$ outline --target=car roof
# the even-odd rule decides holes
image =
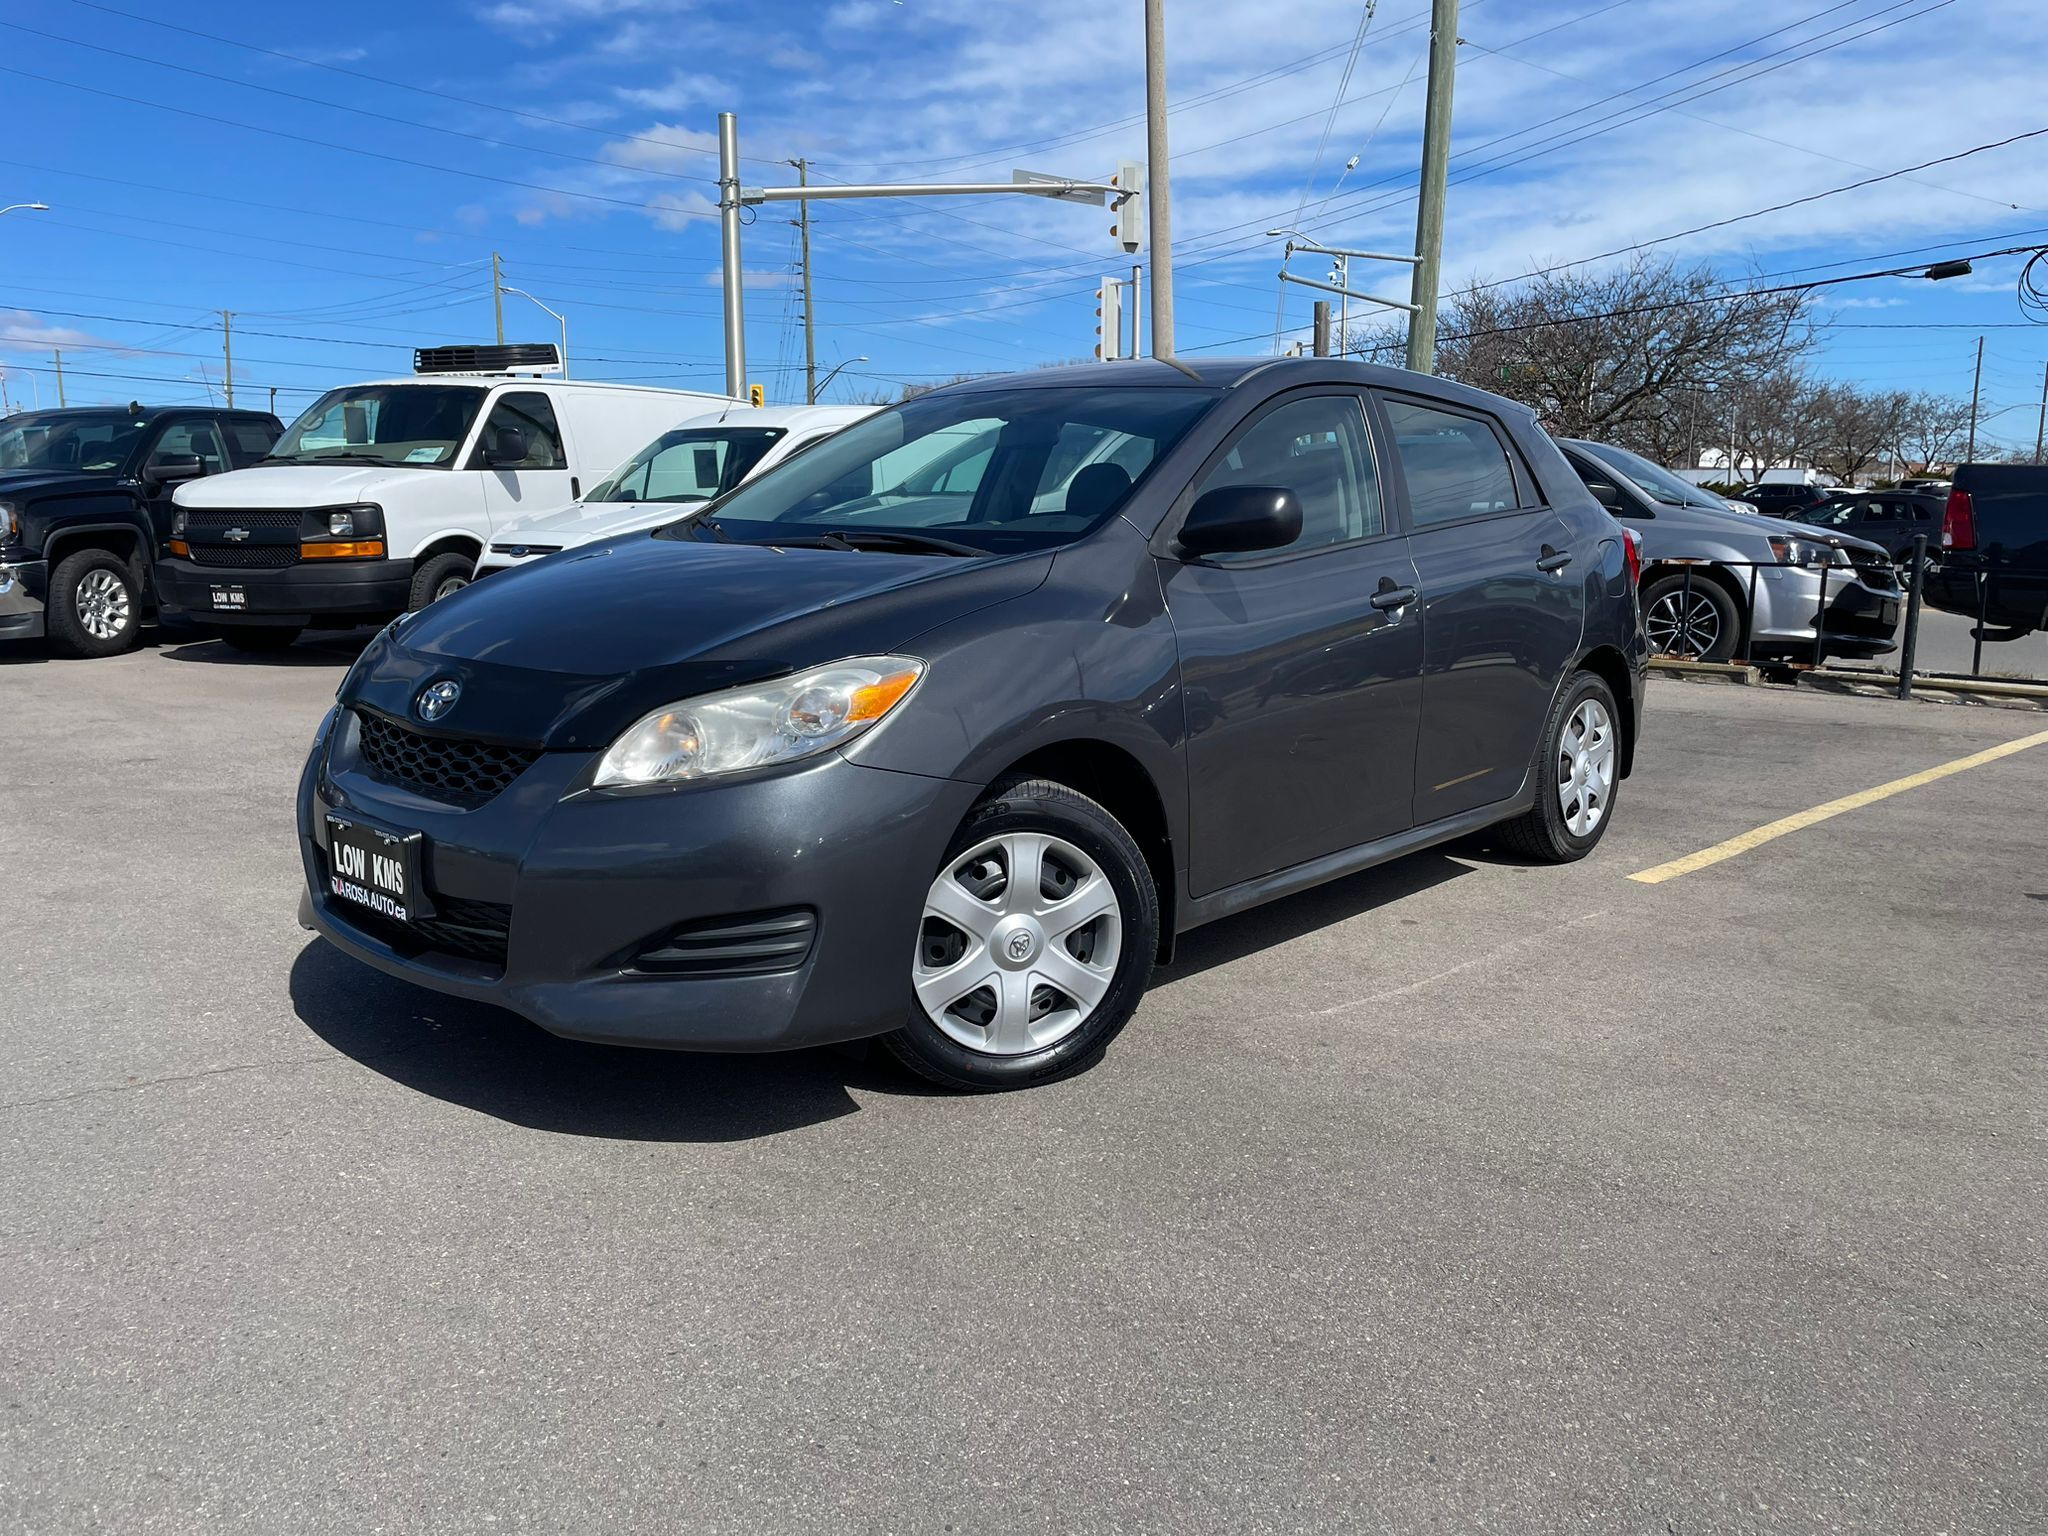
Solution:
[[[1155,359],[1124,360],[1110,363],[1076,363],[1017,373],[987,375],[941,386],[928,394],[962,394],[1014,388],[1133,387],[1187,388],[1194,385],[1224,391],[1255,385],[1265,394],[1304,384],[1339,383],[1418,393],[1531,419],[1534,413],[1523,404],[1449,380],[1400,368],[1332,358],[1282,358],[1267,357],[1181,358],[1170,363]]]
[[[809,406],[799,405],[754,407],[744,402],[734,403],[685,418],[669,430],[712,426],[797,428],[807,426],[844,426],[874,413],[882,407],[873,405],[827,406]]]

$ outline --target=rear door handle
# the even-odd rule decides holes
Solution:
[[[1536,563],[1538,570],[1547,573],[1556,573],[1572,563],[1572,555],[1568,552],[1558,551],[1547,543],[1542,546],[1541,554]]]
[[[1393,586],[1388,578],[1383,578],[1380,586],[1370,598],[1371,606],[1380,611],[1399,610],[1415,600],[1419,593],[1414,586]]]

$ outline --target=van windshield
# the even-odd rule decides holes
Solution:
[[[268,462],[305,463],[335,462],[446,469],[452,466],[487,393],[483,387],[439,384],[398,384],[349,387],[328,392],[298,418],[268,456]]]
[[[935,392],[867,418],[734,490],[704,515],[665,534],[841,548],[885,540],[966,554],[1018,552],[1057,546],[1091,531],[1117,512],[1149,468],[1219,397],[1204,387],[1036,387]]]
[[[585,502],[650,502],[691,503],[707,501],[741,482],[785,433],[783,428],[712,428],[683,428],[668,432],[637,454],[591,492]]]

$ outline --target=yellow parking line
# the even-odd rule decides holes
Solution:
[[[1629,875],[1629,880],[1654,885],[1703,869],[1793,832],[1943,778],[2048,743],[2048,730],[2018,739],[1798,812],[1681,858]]]

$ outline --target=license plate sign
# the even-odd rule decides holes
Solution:
[[[211,585],[210,590],[211,607],[216,611],[246,611],[246,594],[244,588],[238,585]]]
[[[327,816],[330,894],[395,921],[406,922],[432,915],[432,905],[423,888],[421,875],[423,835],[394,832],[331,811]]]

